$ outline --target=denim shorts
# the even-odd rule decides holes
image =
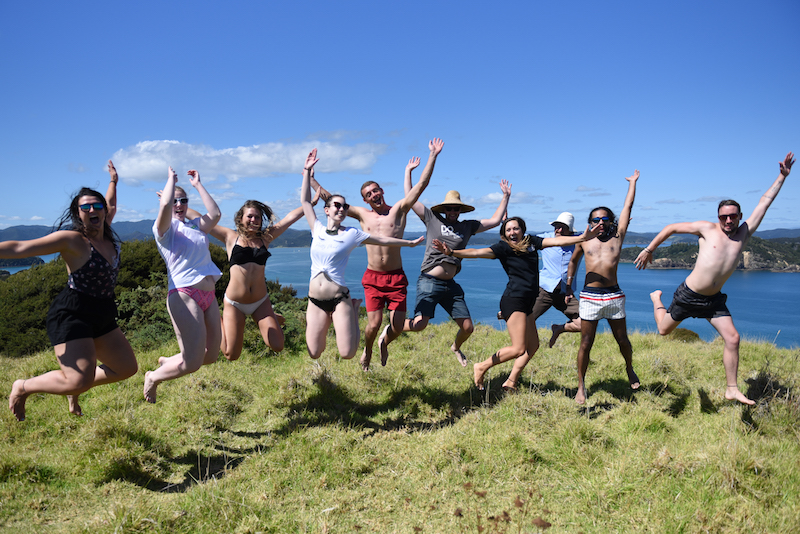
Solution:
[[[454,319],[467,319],[471,317],[464,298],[464,292],[460,285],[453,280],[441,280],[421,273],[417,281],[415,316],[434,317],[434,313],[437,303]]]

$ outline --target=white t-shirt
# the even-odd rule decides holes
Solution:
[[[157,227],[154,222],[153,230],[158,250],[166,264],[168,272],[168,290],[184,287],[189,287],[199,282],[208,275],[213,276],[215,281],[219,279],[222,274],[219,268],[211,260],[208,237],[199,227],[199,218],[183,222],[173,217],[169,228],[163,236],[159,236]]]
[[[346,288],[344,273],[350,254],[354,248],[370,237],[368,233],[353,227],[340,227],[339,235],[330,235],[326,233],[326,226],[317,220],[312,231],[312,242],[310,250],[311,266],[311,277],[312,281],[320,272],[324,272],[337,284]]]

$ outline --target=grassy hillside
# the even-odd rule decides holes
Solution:
[[[160,385],[158,403],[150,406],[142,398],[143,372],[155,367],[157,358],[176,352],[175,342],[137,353],[141,372],[126,382],[95,388],[81,398],[85,417],[69,416],[65,398],[38,394],[28,400],[27,421],[18,424],[7,409],[0,420],[0,529],[4,532],[236,532],[436,532],[800,532],[800,353],[763,343],[743,343],[739,383],[745,393],[759,402],[752,409],[723,400],[725,384],[720,341],[708,344],[682,330],[674,337],[633,334],[634,363],[643,387],[632,394],[617,347],[609,334],[598,335],[586,381],[590,396],[585,409],[575,405],[577,335],[563,335],[554,349],[542,348],[526,369],[519,393],[505,396],[500,388],[511,364],[494,368],[485,394],[471,386],[471,368],[463,369],[449,350],[455,326],[449,323],[404,336],[393,344],[389,365],[364,374],[356,361],[340,361],[329,348],[317,363],[297,349],[277,355],[248,350],[237,362],[220,361],[190,376]],[[57,368],[51,350],[23,358],[4,358],[0,389],[7,394],[14,379]],[[508,341],[507,334],[481,325],[464,347],[471,361],[486,357]]]

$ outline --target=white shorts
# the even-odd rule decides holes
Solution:
[[[594,321],[602,319],[626,319],[625,306],[625,293],[617,286],[606,288],[584,287],[580,294],[580,303],[579,312],[581,320],[589,320]]]

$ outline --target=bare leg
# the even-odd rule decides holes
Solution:
[[[633,369],[632,362],[632,347],[627,334],[626,319],[609,319],[608,321],[626,364],[626,370],[631,388],[635,390],[640,387],[640,383],[638,377]]]
[[[383,316],[383,310],[367,311],[367,323],[364,334],[364,341],[365,345],[360,358],[360,363],[364,372],[368,371],[371,361],[374,343],[377,333],[380,328]]]
[[[460,318],[458,319],[454,319],[459,326],[454,343],[451,345],[451,349],[463,367],[467,367],[467,359],[461,350],[461,346],[470,336],[474,330],[474,326],[470,318]]]
[[[563,333],[567,332],[571,332],[575,333],[581,331],[581,321],[579,317],[578,317],[562,325],[556,324],[551,325],[552,335],[549,341],[549,347],[552,348],[555,344],[559,336]]]
[[[247,317],[237,308],[226,301],[224,305],[221,320],[221,331],[222,333],[220,347],[225,358],[230,361],[235,361],[240,357],[243,346],[244,330]]]
[[[264,341],[269,348],[276,352],[280,352],[284,349],[285,338],[280,326],[286,322],[283,317],[276,314],[268,297],[256,310],[252,316],[258,326]]]
[[[504,389],[514,389],[520,373],[530,359],[526,349],[529,338],[526,334],[530,324],[536,325],[531,316],[526,316],[521,310],[512,313],[506,322],[511,341],[511,345],[501,348],[486,360],[474,364],[473,368],[475,384],[479,390],[484,390],[484,376],[487,371],[494,366],[516,358],[514,369],[507,380],[503,385]],[[531,353],[535,352],[535,348]]]
[[[733,323],[732,317],[727,316],[710,319],[709,321],[719,333],[723,339],[724,343],[723,356],[723,363],[725,368],[726,380],[726,387],[725,398],[729,400],[735,400],[747,405],[754,405],[755,401],[748,399],[738,388],[738,376],[739,348],[740,336]]]
[[[581,341],[579,348],[577,359],[578,381],[578,390],[575,399],[576,403],[580,404],[584,404],[587,398],[587,392],[585,386],[585,377],[590,359],[590,353],[595,338],[598,321],[582,320]]]
[[[15,381],[12,385],[11,393],[9,397],[9,408],[17,419],[19,421],[24,421],[25,417],[25,406],[26,400],[29,394],[24,387],[25,381],[21,379]]]
[[[667,335],[673,331],[681,323],[675,320],[667,313],[662,301],[662,290],[657,290],[649,294],[654,308],[654,316],[657,328],[660,335]]]
[[[353,299],[340,302],[332,314],[332,321],[336,336],[337,347],[340,355],[343,359],[350,359],[354,357],[357,350],[360,339],[360,332],[358,322],[358,311],[361,301],[360,299]]]
[[[388,360],[388,345],[399,336],[403,330],[405,321],[405,311],[392,310],[390,313],[390,321],[384,329],[378,341],[381,360],[381,365],[385,366]]]
[[[533,314],[527,316],[526,320],[525,337],[525,353],[516,359],[508,379],[502,386],[506,391],[515,391],[522,372],[529,361],[538,350],[540,343],[535,319]]]

